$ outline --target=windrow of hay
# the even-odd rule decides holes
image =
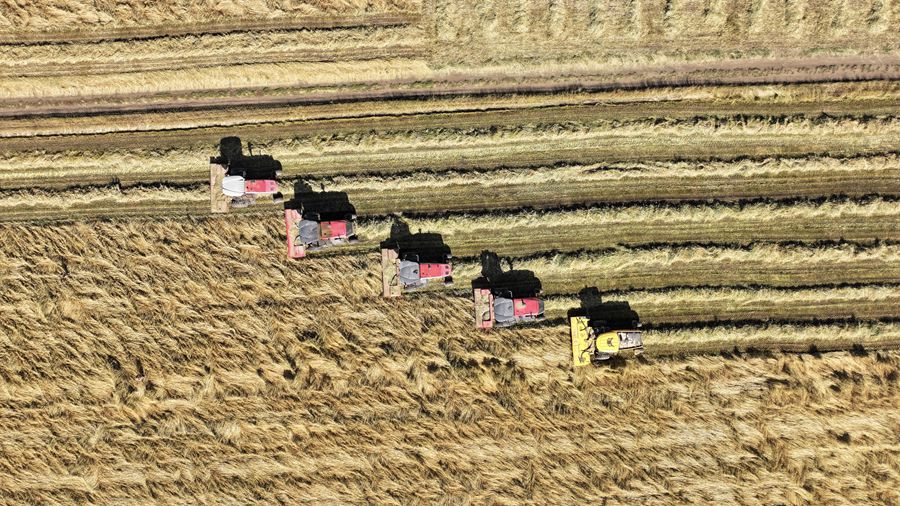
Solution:
[[[509,131],[473,130],[467,132],[432,130],[403,133],[350,134],[341,139],[319,136],[257,143],[282,163],[286,177],[378,174],[428,169],[433,171],[468,168],[537,167],[567,162],[591,164],[588,169],[609,167],[624,169],[605,171],[604,178],[624,178],[651,172],[627,170],[634,166],[615,166],[618,161],[733,158],[756,154],[767,157],[800,157],[813,154],[839,156],[893,153],[900,126],[896,120],[794,119],[774,124],[761,120],[713,119],[648,127],[643,121],[636,125],[595,127],[554,123],[537,126],[520,126]],[[135,147],[125,150],[45,152],[41,151],[8,151],[0,156],[0,183],[5,187],[16,180],[30,186],[66,182],[70,184],[106,183],[116,178],[124,182],[151,181],[199,182],[208,178],[206,160],[216,153],[216,138],[206,148],[147,150]],[[683,178],[702,170],[707,177],[713,167],[722,175],[738,172],[750,175],[771,172],[778,159],[759,164],[755,159],[740,163],[698,164],[690,162],[648,165],[660,176],[678,171]],[[802,160],[786,162],[796,169],[821,170],[821,161],[815,157],[812,164]],[[560,179],[569,174],[537,168],[527,173]],[[454,178],[425,174],[428,179],[443,185],[454,184]],[[895,159],[866,156],[861,163]],[[829,162],[832,170],[844,170],[842,161]]]
[[[60,111],[63,105],[30,108],[27,115],[7,110],[11,118],[0,121],[0,137],[16,137],[125,132],[135,142],[130,145],[171,147],[207,144],[216,133],[242,135],[255,142],[279,138],[288,132],[295,136],[321,133],[420,130],[438,125],[442,128],[486,128],[491,126],[556,121],[615,121],[617,125],[637,119],[665,117],[669,120],[700,117],[827,115],[834,116],[878,116],[895,112],[899,84],[889,81],[834,83],[827,85],[783,85],[728,87],[693,86],[658,90],[652,93],[645,90],[621,90],[614,92],[498,95],[405,99],[382,102],[370,100],[323,105],[292,105],[287,97],[286,104],[265,107],[248,105],[237,115],[233,109],[153,110],[131,113],[117,111],[111,116],[95,114],[71,117],[41,116],[40,110]],[[121,148],[115,135],[88,137],[95,150],[105,143],[110,147]],[[0,104],[0,111],[11,108],[15,103]],[[182,106],[202,105],[184,99]],[[40,146],[48,146],[48,139],[41,139]],[[142,109],[139,103],[128,110]],[[148,132],[142,136],[135,136],[136,132]],[[165,131],[177,129],[177,135]],[[148,108],[158,104],[142,104]]]
[[[273,3],[260,0],[237,2],[217,2],[206,0],[195,2],[176,1],[147,3],[135,0],[126,0],[113,3],[82,0],[50,0],[52,1],[7,3],[0,24],[7,31],[24,35],[43,34],[52,40],[54,32],[74,34],[81,32],[99,32],[120,30],[126,35],[128,28],[158,27],[162,33],[166,33],[165,26],[179,23],[191,25],[196,24],[197,31],[203,32],[212,19],[223,24],[228,20],[237,26],[263,20],[291,20],[291,18],[341,16],[381,13],[405,13],[418,11],[418,2],[402,0],[350,0],[339,2],[324,2],[313,0],[304,0],[288,3],[283,2]]]
[[[572,294],[586,287],[596,287],[602,291],[679,286],[699,286],[763,285],[785,287],[822,284],[900,282],[900,245],[886,244],[863,247],[852,245],[784,245],[761,243],[747,247],[707,246],[663,246],[646,249],[620,248],[607,252],[586,252],[578,254],[559,254],[513,260],[514,269],[532,271],[542,283],[546,294]],[[457,260],[454,264],[454,279],[465,287],[481,274],[481,264],[476,261]]]
[[[897,159],[893,156],[870,158],[743,161],[734,163],[686,163],[567,167],[442,174],[416,173],[400,177],[337,178],[325,185],[328,191],[344,191],[360,216],[383,216],[395,213],[440,213],[450,211],[513,210],[525,207],[539,208],[656,199],[687,201],[709,199],[735,200],[766,198],[825,197],[835,195],[865,196],[874,193],[896,195],[900,193]],[[126,187],[73,188],[64,191],[12,190],[0,192],[1,221],[173,214],[208,214],[209,186],[193,184]],[[814,230],[829,230],[827,237],[867,238],[862,231],[842,230],[841,221],[811,223],[811,229],[797,232],[800,237],[812,238]],[[872,225],[884,225],[888,236],[893,219],[880,210],[870,219],[860,215]],[[263,200],[254,210],[278,215],[274,205]],[[838,206],[828,217],[847,211],[847,217],[860,216]],[[291,185],[281,185],[286,198],[294,196]],[[697,222],[703,215],[699,206],[700,217],[681,216],[683,220]],[[755,207],[751,206],[741,215],[750,220]],[[569,237],[573,244],[584,238],[582,233]],[[732,214],[710,210],[722,219]],[[625,212],[619,209],[604,212],[608,216]],[[634,221],[626,212],[619,220]],[[653,206],[639,205],[635,209],[651,210]],[[671,185],[672,178],[678,178],[682,185]],[[416,222],[427,228],[432,226],[426,221]],[[665,224],[658,220],[645,228],[650,231],[654,223]],[[309,180],[316,188],[321,181]],[[600,211],[582,211],[594,215]]]
[[[892,318],[896,316],[896,308],[900,306],[900,287],[893,285],[869,285],[863,286],[800,288],[684,288],[656,291],[623,291],[602,293],[603,302],[628,303],[643,323],[664,324],[744,320],[784,320],[857,318],[861,319]],[[574,296],[549,297],[545,302],[546,318],[566,318],[570,309],[582,307],[580,299]]]
[[[414,27],[398,26],[385,26],[336,28],[321,30],[280,31],[245,33],[205,33],[168,38],[137,40],[111,40],[98,43],[76,42],[67,44],[13,45],[5,48],[5,58],[0,64],[0,75],[9,76],[20,75],[125,73],[140,70],[163,70],[184,67],[223,65],[225,61],[233,65],[285,58],[287,52],[291,61],[304,61],[304,53],[317,54],[325,51],[350,53],[356,51],[395,50],[425,45],[425,41],[420,31]],[[106,66],[118,65],[114,72],[112,68],[105,72]]]

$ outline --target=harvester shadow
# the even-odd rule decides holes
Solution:
[[[531,270],[514,269],[512,259],[506,258],[509,270],[503,271],[501,257],[492,251],[482,251],[480,258],[482,269],[481,276],[472,281],[472,289],[490,289],[492,294],[512,298],[527,298],[540,296],[542,290],[542,283]]]
[[[395,218],[392,224],[389,237],[380,243],[381,250],[390,249],[397,250],[402,258],[411,255],[416,257],[419,262],[427,263],[431,262],[438,263],[445,263],[451,256],[451,248],[445,243],[441,234],[430,232],[412,232],[408,224],[399,218]]]
[[[294,183],[294,197],[284,204],[285,209],[295,209],[301,211],[303,219],[307,219],[315,221],[344,220],[356,219],[356,207],[351,203],[347,192],[331,191],[325,191],[323,186],[320,191],[316,191],[306,182],[301,180]]]
[[[595,287],[586,287],[579,291],[580,307],[568,310],[568,317],[586,316],[592,323],[613,329],[628,329],[640,327],[640,316],[630,305],[628,301],[603,301],[600,290]]]
[[[211,158],[211,163],[218,164],[226,167],[226,175],[241,176],[249,180],[274,180],[281,176],[282,169],[282,163],[267,154],[253,154],[252,144],[248,142],[248,153],[244,155],[241,138],[237,137],[223,137],[218,144],[220,156]]]

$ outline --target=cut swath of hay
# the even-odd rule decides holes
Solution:
[[[870,285],[868,286],[798,288],[684,288],[655,291],[619,291],[602,293],[602,299],[607,302],[625,302],[636,312],[642,322],[660,324],[746,320],[770,320],[836,319],[853,318],[866,319],[889,318],[894,317],[894,310],[900,303],[900,288],[894,285]],[[576,296],[557,296],[545,300],[545,311],[548,318],[566,318],[569,310],[581,307],[581,301]]]
[[[776,112],[782,112],[786,106],[815,108],[825,105],[829,108],[852,105],[857,114],[879,105],[890,105],[898,94],[900,84],[890,81],[730,87],[692,86],[646,90],[621,90],[602,92],[543,95],[444,97],[427,100],[394,100],[388,103],[376,101],[351,102],[339,104],[289,106],[257,108],[245,107],[239,116],[229,110],[147,111],[135,114],[117,113],[114,118],[93,116],[57,118],[51,117],[7,118],[0,120],[0,136],[13,136],[114,132],[142,130],[161,130],[244,125],[263,125],[267,124],[366,116],[368,124],[375,117],[452,112],[505,110],[508,117],[511,110],[524,110],[542,107],[602,103],[609,105],[676,108],[682,106],[694,112],[694,106],[716,104],[738,111],[752,103],[758,109],[761,104]],[[179,137],[170,139],[171,147],[189,143],[195,132],[183,131]],[[609,112],[621,115],[622,107],[614,107]],[[262,132],[253,137],[264,138],[270,136]],[[104,103],[101,99],[96,99],[98,105]],[[120,98],[119,104],[128,99]],[[420,119],[427,123],[428,117]]]
[[[720,246],[691,246],[681,247],[665,246],[646,249],[619,248],[610,252],[588,252],[580,254],[557,254],[547,257],[517,259],[513,261],[514,268],[533,271],[542,282],[545,292],[552,294],[576,293],[583,287],[596,287],[603,291],[637,288],[658,288],[670,286],[709,286],[754,285],[783,286],[854,283],[900,282],[900,247],[893,245],[878,245],[861,248],[853,245],[830,245],[824,246],[763,244],[743,248]],[[454,278],[464,285],[481,275],[481,264],[475,261],[456,261],[454,265]]]

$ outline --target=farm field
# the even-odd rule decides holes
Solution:
[[[60,0],[0,5],[0,447],[0,495],[13,503],[519,502],[877,504],[900,502],[900,425],[900,60],[900,10],[895,2],[574,0],[349,0],[345,2],[119,2]],[[280,161],[285,199],[306,188],[342,193],[357,211],[359,243],[288,260],[282,208],[269,200],[223,215],[210,214],[209,159],[228,135]],[[646,354],[594,368],[572,369],[567,320],[586,288],[598,291],[606,302],[627,303],[643,323]],[[474,329],[471,291],[486,250],[541,280],[547,319],[539,324],[485,332]],[[396,225],[439,234],[453,253],[454,283],[392,300],[382,299],[378,247]]]

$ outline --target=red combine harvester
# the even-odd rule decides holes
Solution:
[[[495,327],[506,327],[522,323],[539,321],[544,319],[544,303],[538,296],[530,297],[513,297],[512,292],[507,292],[503,295],[495,296],[489,288],[474,288],[473,292],[475,308],[476,327],[484,329]]]
[[[269,155],[243,155],[240,138],[234,137],[227,137],[220,140],[220,156],[211,158],[210,163],[211,207],[212,212],[219,213],[227,212],[230,208],[246,207],[254,204],[259,196],[271,195],[274,203],[279,203],[283,200],[276,180],[281,174],[281,164]]]
[[[494,327],[506,327],[518,324],[544,320],[544,304],[540,297],[541,293],[541,284],[532,271],[514,270],[502,271],[499,256],[490,252],[483,252],[481,256],[482,266],[482,276],[472,282],[476,327],[486,329]]]
[[[295,192],[295,198],[285,203],[284,207],[288,253],[288,258],[304,258],[308,252],[339,245],[357,243],[355,210],[344,192],[312,192],[304,186],[301,192]]]
[[[422,289],[430,284],[440,282],[447,286],[453,284],[450,248],[444,243],[440,234],[430,233],[409,234],[408,230],[399,235],[392,233],[395,238],[384,241],[381,246],[381,261],[384,297],[399,297],[404,292]]]

